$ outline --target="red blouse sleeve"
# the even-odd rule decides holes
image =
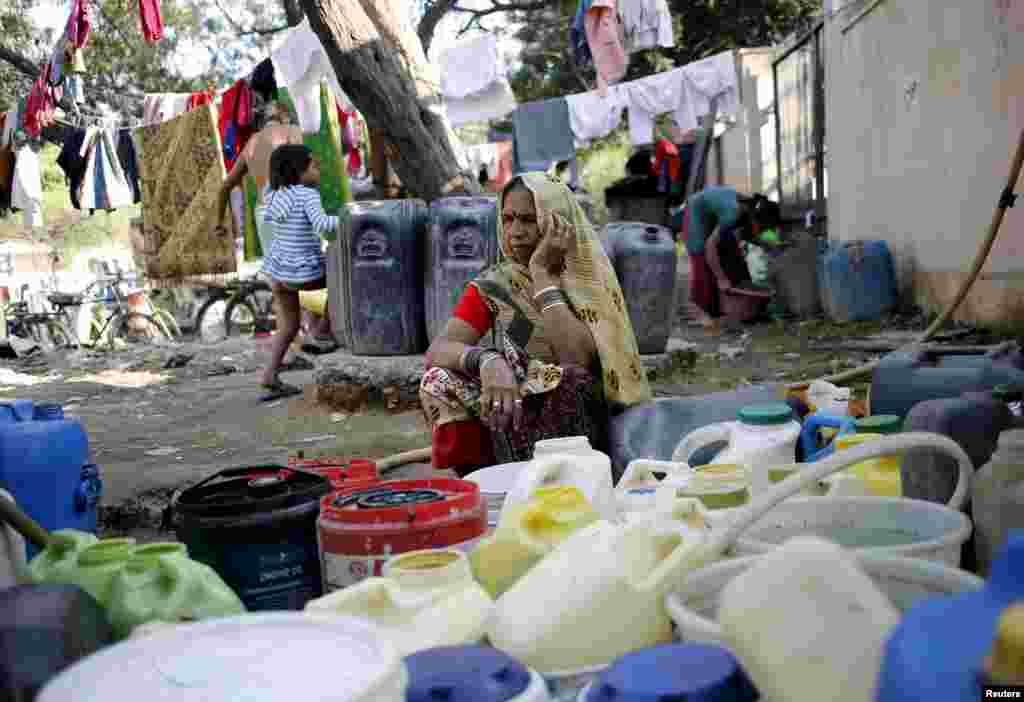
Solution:
[[[476,331],[482,335],[486,334],[491,328],[493,324],[493,316],[477,289],[475,285],[467,285],[459,301],[453,311],[453,316],[471,325]]]

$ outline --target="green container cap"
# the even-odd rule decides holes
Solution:
[[[1024,394],[1020,388],[1007,385],[997,385],[992,392],[994,398],[1005,402],[1016,402],[1021,400]]]
[[[745,424],[756,425],[772,425],[783,424],[793,419],[793,410],[788,404],[779,402],[761,405],[752,405],[744,407],[738,411],[738,419]]]
[[[902,422],[899,416],[893,415],[875,415],[856,420],[856,428],[858,433],[889,434],[895,434],[902,432]]]

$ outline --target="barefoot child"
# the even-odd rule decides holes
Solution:
[[[274,298],[278,309],[277,332],[274,338],[271,361],[263,375],[261,385],[266,391],[261,400],[269,401],[302,393],[299,388],[284,383],[278,378],[284,357],[299,331],[301,310],[299,300],[299,291],[319,290],[325,288],[325,260],[322,253],[320,237],[333,241],[339,224],[339,216],[326,215],[317,188],[320,178],[319,165],[308,146],[287,144],[276,148],[271,157],[269,191],[265,196],[267,225],[272,226],[274,232],[270,250],[264,257],[263,272],[271,278]],[[348,217],[348,210],[342,210],[340,217]]]

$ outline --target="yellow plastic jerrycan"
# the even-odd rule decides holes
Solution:
[[[563,543],[515,583],[497,602],[487,637],[493,645],[540,672],[549,673],[606,665],[628,652],[673,640],[673,625],[664,606],[664,597],[687,571],[706,563],[709,556],[707,530],[666,528],[652,523],[635,522],[622,525],[600,520],[571,534]]]
[[[476,643],[484,637],[486,625],[494,606],[493,600],[473,578],[466,555],[455,549],[410,551],[392,558],[385,564],[383,576],[370,578],[307,603],[304,612],[313,617],[348,615],[368,619],[385,632],[403,656],[430,648]]]
[[[861,462],[848,468],[850,472],[862,481],[870,495],[888,497],[902,497],[901,468],[901,455],[890,455]],[[883,438],[881,434],[860,433],[841,436],[835,440],[835,450],[839,451]]]
[[[157,543],[139,547],[113,578],[110,588],[108,611],[117,636],[124,637],[130,635],[137,626],[154,622],[177,623],[245,613],[244,605],[238,597],[211,568],[188,557],[185,545],[176,543]]]
[[[480,543],[470,556],[470,562],[474,576],[493,598],[499,597],[536,564],[574,532],[597,521],[599,516],[581,490],[574,486],[558,485],[535,489],[528,501],[514,505],[503,511],[500,523],[492,535]]]
[[[72,572],[77,568],[79,555],[86,548],[97,543],[99,539],[93,534],[72,529],[53,531],[47,546],[28,565],[28,574],[31,581],[36,584],[49,583],[69,583]]]

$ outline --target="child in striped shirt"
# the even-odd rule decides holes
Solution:
[[[320,178],[319,165],[311,150],[304,145],[286,144],[276,148],[270,158],[270,177],[269,190],[264,199],[266,224],[273,227],[273,238],[269,252],[265,252],[263,270],[272,280],[273,295],[277,306],[277,332],[274,338],[271,361],[262,378],[261,386],[267,391],[261,399],[265,402],[302,393],[300,389],[282,382],[279,378],[282,362],[300,327],[299,291],[320,290],[326,286],[325,265],[320,236],[329,241],[335,239],[340,219],[349,215],[345,208],[339,216],[326,215],[317,188]]]

